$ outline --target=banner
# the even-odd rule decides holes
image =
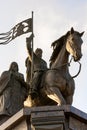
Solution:
[[[14,39],[19,36],[26,33],[31,32],[32,32],[32,27],[33,29],[32,24],[32,18],[30,18],[28,19],[23,21],[14,26],[9,32],[3,33],[0,34],[0,44],[7,44]]]

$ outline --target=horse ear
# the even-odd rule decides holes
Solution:
[[[82,37],[84,33],[84,31],[81,33],[79,33],[80,37]]]
[[[74,32],[74,30],[72,26],[70,33],[73,34]]]

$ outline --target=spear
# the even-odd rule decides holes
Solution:
[[[31,46],[32,50],[32,56],[31,69],[31,80],[32,82],[33,72],[33,55],[34,45],[34,41],[32,37],[32,42]],[[33,34],[33,10],[32,12],[32,36]]]

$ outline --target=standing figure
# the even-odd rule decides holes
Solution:
[[[39,88],[41,80],[43,74],[47,69],[47,64],[42,58],[42,53],[43,53],[42,49],[38,48],[34,51],[36,52],[33,52],[33,73],[34,71],[33,76],[32,81],[31,81],[29,94],[31,97],[31,99],[33,99],[37,97],[38,97],[38,96],[39,92],[38,94],[40,87]],[[26,38],[26,43],[29,56],[28,60],[30,60],[28,61],[32,63],[32,52],[31,43],[33,36],[32,34],[29,38]]]
[[[22,109],[24,105],[23,104],[27,96],[27,86],[24,80],[24,78],[23,74],[19,73],[18,70],[19,70],[18,68],[18,64],[16,62],[12,62],[8,71],[4,71],[1,76],[0,81],[0,115],[6,115],[11,116],[13,115],[21,109]]]

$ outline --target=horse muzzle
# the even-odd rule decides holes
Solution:
[[[73,57],[75,62],[80,60],[82,56],[82,54],[78,55],[75,55],[77,56]]]

